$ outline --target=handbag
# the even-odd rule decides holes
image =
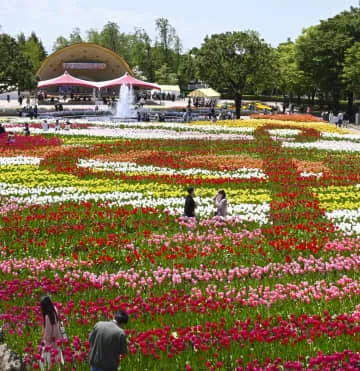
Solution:
[[[60,319],[59,321],[59,328],[62,339],[67,339],[67,336],[65,328],[62,321]]]
[[[61,320],[57,309],[55,308],[57,318],[58,322],[59,329],[61,336],[62,339],[67,339],[67,336],[65,328],[62,321]]]

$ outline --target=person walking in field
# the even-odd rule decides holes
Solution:
[[[342,126],[343,122],[344,116],[342,112],[339,112],[337,116],[337,126],[340,127]]]
[[[57,311],[52,302],[49,296],[43,296],[40,301],[40,305],[41,311],[43,317],[42,340],[43,345],[42,352],[42,356],[41,369],[49,369],[55,363],[59,363],[64,364],[64,361],[61,349],[59,345],[59,340],[64,339],[64,334],[61,329],[62,325]]]
[[[91,371],[117,371],[120,362],[119,359],[120,355],[125,355],[128,351],[125,331],[120,327],[127,323],[129,318],[126,312],[122,311],[115,313],[114,320],[110,321],[101,321],[96,324],[91,332],[89,340],[90,344],[90,361]]]
[[[26,123],[24,125],[24,135],[26,136],[30,136],[30,130],[29,125],[30,124]]]
[[[189,187],[187,190],[188,194],[185,200],[184,211],[184,216],[189,217],[195,217],[195,212],[196,204],[194,200],[195,190],[194,192],[194,187]]]

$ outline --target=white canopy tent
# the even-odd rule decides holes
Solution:
[[[159,88],[161,93],[170,94],[174,94],[176,98],[178,98],[180,94],[180,87],[177,85],[158,85]],[[153,91],[152,92],[153,94]]]

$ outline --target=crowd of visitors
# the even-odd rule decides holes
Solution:
[[[323,111],[321,114],[321,116],[323,120],[336,125],[336,126],[340,127],[340,128],[344,126],[345,128],[349,122],[349,118],[347,114],[342,112],[335,113],[332,111]]]
[[[33,108],[33,106],[27,105],[29,106],[25,106],[18,111],[19,117],[28,117],[31,119],[38,118],[38,108],[36,104]]]
[[[145,99],[152,99],[156,101],[156,100],[163,101],[167,100],[168,101],[173,101],[173,103],[176,99],[176,95],[173,93],[167,92],[167,93],[159,91],[160,92],[153,92],[153,94],[151,96],[147,94],[144,98]]]

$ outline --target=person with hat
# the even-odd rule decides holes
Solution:
[[[90,346],[90,359],[91,371],[117,371],[119,364],[119,356],[127,353],[127,343],[125,331],[123,330],[121,326],[127,323],[129,318],[127,313],[123,311],[115,313],[114,319],[110,321],[103,321],[97,322],[92,331],[89,338]]]

